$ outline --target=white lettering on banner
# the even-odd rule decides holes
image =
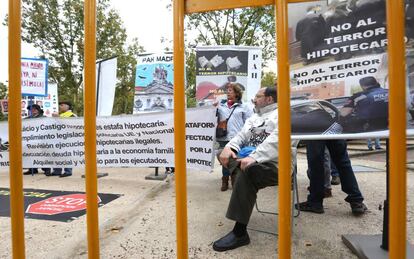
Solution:
[[[361,19],[356,22],[354,28],[351,23],[347,22],[330,26],[330,33],[336,35],[343,32],[345,33],[338,36],[323,38],[324,44],[323,49],[313,50],[307,53],[305,58],[310,59],[321,58],[330,55],[337,55],[341,53],[354,52],[371,49],[382,48],[387,47],[386,28],[379,23],[371,17],[367,17],[366,19]],[[375,27],[376,24],[379,27]],[[353,44],[352,42],[358,42]]]
[[[165,113],[154,113],[125,116],[97,117],[97,162],[99,167],[174,167],[174,142],[173,113],[167,112]],[[22,129],[23,159],[23,167],[29,168],[34,167],[83,167],[85,163],[84,158],[84,135],[83,118],[43,118],[24,120]],[[186,110],[186,135],[187,167],[203,170],[211,170],[214,161],[213,150],[214,137],[216,124],[215,108],[210,106]],[[9,155],[7,151],[0,151],[0,167],[7,167]],[[7,127],[7,122],[1,122],[0,127],[0,132],[4,132]]]

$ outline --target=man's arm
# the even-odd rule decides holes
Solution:
[[[270,161],[277,162],[278,158],[278,141],[277,130],[275,127],[274,129],[270,135],[261,143],[263,144],[258,145],[255,151],[254,151],[248,156],[242,159],[239,159],[240,163],[240,167],[243,172],[249,165],[250,165],[257,162],[259,163],[267,161]]]
[[[354,95],[350,97],[348,101],[340,110],[340,115],[341,117],[345,117],[351,114],[355,106],[355,98],[359,96],[359,94],[354,94]]]
[[[240,150],[244,143],[246,143],[246,139],[248,138],[249,132],[252,125],[252,121],[250,116],[246,121],[242,129],[238,132],[236,136],[232,138],[222,151],[219,157],[219,160],[222,165],[226,168],[228,167],[229,159],[231,157],[235,159],[237,158],[237,152],[240,151]]]

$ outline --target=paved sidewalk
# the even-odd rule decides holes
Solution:
[[[99,172],[108,172],[109,176],[99,179],[99,192],[123,194],[123,196],[99,209],[101,258],[176,258],[175,193],[174,177],[170,176],[163,182],[144,180],[146,175],[152,173],[155,169],[143,168],[100,169]],[[345,196],[337,185],[333,187],[333,196],[324,202],[325,214],[303,213],[293,221],[292,248],[292,258],[356,258],[341,241],[341,234],[380,234],[382,229],[382,204],[385,197],[385,162],[367,159],[368,155],[352,158],[352,164],[364,165],[381,169],[381,172],[360,172],[356,174],[361,189],[365,197],[370,212],[359,218],[352,216],[349,206],[344,200]],[[220,192],[220,169],[217,165],[212,173],[205,172],[189,171],[187,176],[188,206],[188,241],[190,258],[276,258],[278,237],[250,230],[251,245],[231,251],[220,253],[213,251],[211,246],[213,241],[225,234],[232,228],[233,223],[224,217],[231,191]],[[27,258],[87,258],[86,215],[69,223],[27,219],[25,221]],[[75,170],[74,176],[65,178],[47,177],[41,174],[33,176],[24,176],[24,187],[29,188],[74,191],[83,191],[85,185],[81,170]],[[10,218],[0,218],[0,236],[2,243],[0,250],[0,258],[11,258]],[[263,215],[254,211],[249,226],[270,231],[277,231],[277,216]],[[259,193],[259,200],[262,208],[277,211],[277,188],[267,188]],[[301,201],[306,198],[308,182],[306,175],[306,157],[299,153],[298,160],[299,173],[298,175]],[[414,204],[411,198],[414,194],[414,175],[411,170],[408,174],[408,229],[414,229]],[[9,187],[8,173],[2,169],[0,173],[0,187]],[[414,231],[408,231],[408,239],[414,244]]]

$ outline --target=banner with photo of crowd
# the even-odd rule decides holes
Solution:
[[[226,85],[230,82],[239,83],[243,91],[242,101],[249,103],[254,97],[260,87],[261,79],[261,72],[262,60],[261,47],[233,46],[201,46],[196,48],[196,98],[198,106],[210,105],[219,100],[226,98]]]
[[[384,137],[388,135],[388,112],[389,88],[394,86],[389,85],[386,24],[386,0],[325,0],[303,3],[289,4],[289,27],[291,106],[292,134],[299,138],[321,138],[324,134],[328,138],[337,138]],[[407,121],[407,133],[414,136],[414,0],[406,0],[405,4],[406,14],[406,67],[401,69],[406,69],[406,85],[407,99],[401,101],[406,103],[407,111],[405,116]]]
[[[137,63],[135,85],[135,91],[133,111],[134,114],[150,112],[169,111],[173,110],[173,53],[160,53],[158,54],[143,54],[138,57]]]

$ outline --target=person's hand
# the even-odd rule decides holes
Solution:
[[[219,157],[219,160],[222,165],[226,168],[228,167],[229,159],[231,157],[235,159],[237,158],[236,154],[230,149],[232,148],[226,147],[225,147],[221,153]]]
[[[217,107],[219,103],[219,101],[217,100],[215,101],[211,104],[215,107]]]
[[[345,117],[351,114],[353,110],[353,108],[349,107],[344,107],[340,109],[340,116]]]
[[[239,162],[240,160],[240,168],[242,171],[246,171],[244,170],[251,164],[255,163],[257,161],[251,157],[247,156],[249,157],[241,158],[243,159],[238,159]]]
[[[52,117],[59,117],[59,114],[55,112],[56,113],[52,113]]]

